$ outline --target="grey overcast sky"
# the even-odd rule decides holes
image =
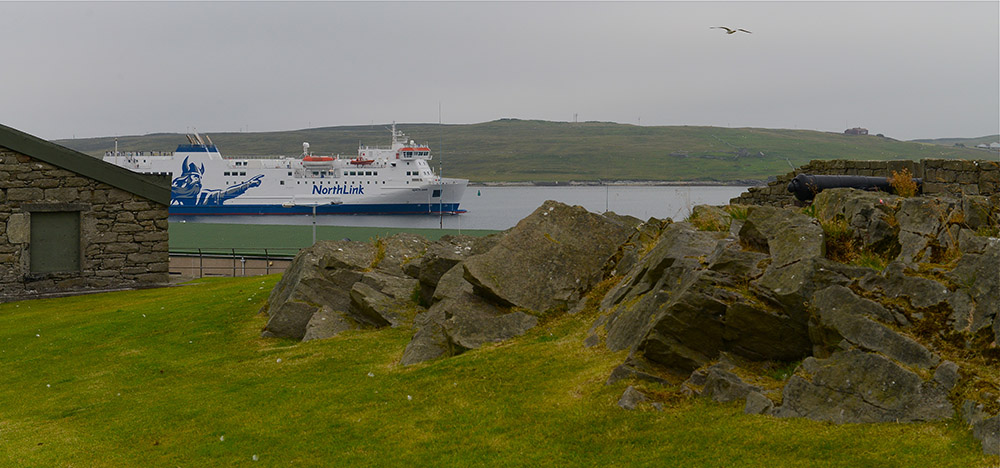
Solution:
[[[981,136],[1000,132],[1000,2],[266,2],[0,2],[0,123],[49,139],[173,132],[273,131],[328,126],[404,122],[476,123],[502,118],[609,121],[646,125],[696,125],[809,129],[838,132],[857,125],[899,139]],[[712,26],[731,26],[753,31],[728,35]]]

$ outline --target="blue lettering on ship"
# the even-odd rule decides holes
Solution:
[[[349,187],[345,185],[323,186],[316,185],[312,187],[312,195],[332,195],[355,194],[364,195],[364,187],[360,186]]]

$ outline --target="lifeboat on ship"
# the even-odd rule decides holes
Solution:
[[[303,166],[309,169],[323,169],[332,167],[336,158],[328,156],[309,156],[304,156],[302,159]]]
[[[359,157],[354,159],[348,160],[349,164],[361,166],[365,166],[374,163],[374,159],[367,159]]]
[[[329,156],[314,156],[309,153],[309,143],[303,142],[302,146],[303,148],[302,156],[301,160],[304,167],[308,169],[327,169],[333,167],[336,158]]]

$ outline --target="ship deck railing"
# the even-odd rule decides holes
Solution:
[[[137,157],[160,156],[173,156],[174,153],[171,151],[141,151],[121,152],[107,151],[103,154],[107,157],[119,157],[132,158]]]

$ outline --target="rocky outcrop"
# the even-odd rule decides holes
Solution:
[[[604,296],[586,344],[631,352],[625,362],[613,371],[610,381],[633,379],[649,382],[678,382],[678,376],[691,375],[681,387],[683,393],[703,395],[717,401],[744,401],[749,413],[842,422],[921,421],[948,419],[956,413],[955,395],[970,393],[970,388],[1000,388],[981,373],[963,373],[961,356],[981,355],[992,365],[1000,365],[997,304],[1000,256],[1000,241],[987,235],[998,227],[998,208],[975,196],[968,202],[942,198],[905,198],[846,189],[822,191],[807,215],[798,208],[752,207],[728,229],[702,231],[687,222],[666,225],[653,248],[639,257]],[[748,384],[729,369],[712,365],[724,356],[761,363],[803,361],[778,391]],[[840,252],[880,258],[888,264],[881,270],[831,259],[831,241]],[[964,209],[977,210],[965,223]],[[987,393],[984,404],[999,406]]]
[[[573,207],[549,201],[516,225],[488,252],[468,258],[463,262],[465,279],[472,284],[477,294],[507,307],[516,307],[541,312],[557,310],[565,311],[579,300],[583,293],[602,279],[602,267],[631,233],[628,226],[612,218],[591,213],[579,206]]]
[[[592,324],[580,346],[626,352],[625,360],[608,374],[607,382],[632,381],[679,388],[678,393],[743,404],[746,413],[847,423],[930,421],[948,419],[960,411],[984,446],[996,440],[1000,389],[994,373],[976,370],[1000,365],[1000,227],[1000,207],[985,198],[906,198],[847,189],[821,191],[810,209],[759,206],[736,209],[696,208],[697,219],[681,222],[597,214],[549,201],[507,232],[486,238],[446,237],[432,244],[406,235],[370,243],[322,242],[301,252],[273,292],[266,308],[269,320],[263,335],[307,339],[325,338],[350,329],[411,325],[415,331],[399,363],[411,365],[453,355],[520,336],[555,314],[580,313]],[[619,405],[633,409],[654,401],[661,392],[640,392],[630,387]]]
[[[778,417],[801,417],[838,423],[853,422],[857,423],[931,421],[951,418],[954,414],[954,407],[948,399],[949,387],[935,380],[925,381],[917,374],[879,354],[855,350],[837,352],[825,359],[808,358],[802,362],[800,373],[790,378],[783,391],[782,405],[774,410],[773,414]]]
[[[411,319],[418,307],[410,299],[418,280],[404,276],[403,266],[426,249],[427,241],[417,236],[402,234],[373,243],[346,241],[321,241],[299,253],[281,279],[275,286],[263,311],[269,319],[262,333],[263,337],[277,337],[305,340],[327,338],[347,330],[401,325]]]
[[[965,421],[972,431],[973,437],[981,442],[984,452],[991,455],[996,455],[1000,456],[1000,414],[991,414],[985,410],[984,405],[969,400],[965,400],[962,406],[962,414]]]
[[[603,268],[636,229],[636,224],[616,215],[596,215],[583,209],[548,201],[513,228],[489,243],[489,249],[467,249],[474,254],[461,259],[437,279],[430,309],[420,317],[416,333],[404,352],[401,364],[408,365],[461,352],[521,335],[537,325],[539,316],[565,312],[579,301],[587,290],[603,278]],[[441,260],[430,260],[425,265],[439,265]]]

